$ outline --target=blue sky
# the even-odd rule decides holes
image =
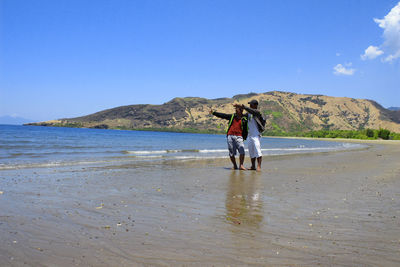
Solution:
[[[116,106],[135,104],[161,104],[175,97],[195,96],[209,98],[230,97],[236,94],[277,90],[299,93],[372,99],[386,107],[400,105],[400,2],[388,0],[303,0],[259,0],[246,1],[224,0],[113,0],[0,0],[0,116],[8,115],[24,117],[37,121],[85,115]]]

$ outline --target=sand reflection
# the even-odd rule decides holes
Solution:
[[[244,225],[259,228],[263,219],[263,205],[260,192],[261,192],[261,187],[260,176],[253,172],[244,172],[232,171],[229,181],[226,199],[226,219],[233,224],[238,225]]]

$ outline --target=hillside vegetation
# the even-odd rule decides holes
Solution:
[[[221,112],[234,113],[233,103],[247,104],[251,99],[257,99],[260,103],[259,108],[267,120],[266,130],[265,134],[272,135],[289,135],[293,133],[302,133],[316,131],[357,131],[367,129],[386,129],[392,132],[400,133],[400,111],[389,110],[384,108],[374,101],[370,100],[339,97],[332,97],[320,95],[307,95],[284,92],[275,91],[259,94],[253,93],[233,96],[232,98],[208,99],[195,97],[175,98],[168,102],[161,105],[151,105],[147,104],[123,106],[102,111],[82,117],[55,120],[28,124],[32,125],[116,129],[151,130],[219,133],[224,131],[228,122],[209,115],[210,108]]]

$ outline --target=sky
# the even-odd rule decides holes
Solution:
[[[384,107],[400,106],[400,4],[398,0],[156,0],[0,0],[0,116],[17,116],[36,121],[82,116],[113,107],[136,104],[162,104],[176,97],[202,97],[211,99],[253,92],[260,93],[277,90],[305,94],[317,94],[375,100]]]

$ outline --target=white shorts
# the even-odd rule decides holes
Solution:
[[[257,158],[262,156],[260,141],[260,137],[256,136],[257,137],[249,137],[248,140],[248,147],[250,158]]]

